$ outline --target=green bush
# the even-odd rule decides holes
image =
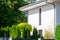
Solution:
[[[36,28],[33,29],[33,34],[32,38],[38,38],[38,32]]]
[[[20,28],[22,33],[21,38],[30,38],[30,31],[32,30],[32,26],[30,24],[26,23],[21,23],[16,26]]]
[[[2,28],[1,26],[0,31],[0,37],[9,37],[9,27],[6,27]]]
[[[10,27],[9,32],[9,36],[13,38],[20,38],[21,33],[19,28],[17,27],[15,26],[17,25],[12,25],[14,26]]]
[[[33,33],[32,37],[30,35],[31,30],[32,32],[32,26],[30,24],[26,23],[21,23],[17,25],[12,25],[12,27],[8,27],[0,28],[0,35],[1,37],[5,37],[5,34],[10,37],[13,38],[24,38],[22,39],[26,38],[38,38],[40,37],[40,33],[39,36],[36,28],[33,29]]]
[[[9,27],[8,26],[3,28],[4,32],[4,35],[7,37],[9,37]]]
[[[22,31],[22,38],[27,38],[27,31],[25,27],[24,27]]]
[[[58,25],[56,26],[55,35],[55,40],[60,40],[60,25]]]
[[[24,27],[30,31],[32,30],[32,26],[30,24],[26,23],[21,23],[17,25],[20,29],[23,29]]]

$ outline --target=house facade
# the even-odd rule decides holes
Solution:
[[[42,32],[41,35],[42,33],[43,37],[46,31],[47,30],[51,32],[51,34],[52,32],[54,36],[55,32],[56,25],[60,24],[60,1],[58,0],[42,0],[40,1],[40,0],[34,3],[32,3],[28,5],[24,6],[18,9],[21,11],[26,11],[24,12],[28,11],[28,23],[32,25],[33,27],[34,29],[34,27],[38,29],[38,30]]]

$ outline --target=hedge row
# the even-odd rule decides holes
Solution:
[[[6,37],[19,38],[37,38],[41,36],[38,34],[38,33],[36,28],[35,27],[33,31],[32,30],[32,26],[30,24],[26,23],[21,23],[17,25],[12,25],[12,27],[5,27],[0,29],[0,37]],[[31,37],[30,32],[33,32],[33,34]]]

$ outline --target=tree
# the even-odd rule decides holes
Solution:
[[[18,10],[19,8],[20,7],[21,7],[27,4],[27,3],[22,0],[0,0],[0,27],[5,27],[9,26],[10,27],[14,24],[16,24],[22,22],[26,22],[26,18],[25,13]]]

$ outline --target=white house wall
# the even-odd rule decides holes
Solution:
[[[28,17],[28,23],[31,24],[31,25],[36,27],[36,29],[39,24],[39,8],[35,9],[29,10]]]
[[[42,30],[43,34],[44,37],[45,30],[47,30],[53,33],[54,33],[54,6],[52,4],[48,4],[48,5],[43,6],[35,9],[29,10],[28,15],[28,23],[35,27],[39,30]],[[41,25],[39,25],[39,10],[41,7]]]
[[[41,22],[43,29],[43,37],[44,35],[45,30],[47,30],[51,32],[52,33],[54,33],[54,6],[51,4],[47,5],[42,7],[42,14],[41,12],[42,16],[41,15],[42,19],[41,17],[42,22],[41,20],[42,24]]]

